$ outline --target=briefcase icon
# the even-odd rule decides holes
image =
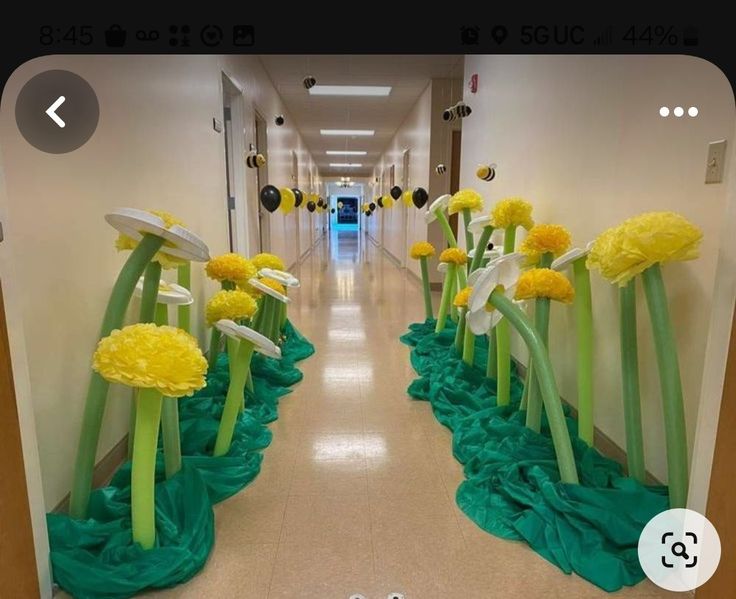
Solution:
[[[106,45],[110,47],[121,47],[125,45],[127,36],[127,32],[118,25],[112,25],[109,29],[105,31],[105,35]]]

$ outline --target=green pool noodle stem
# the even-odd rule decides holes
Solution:
[[[219,351],[221,339],[221,333],[213,324],[211,328],[210,345],[208,355],[208,370],[213,373],[214,371]]]
[[[467,229],[472,219],[471,212],[469,208],[463,208],[462,211],[465,232],[466,244],[466,251],[469,252],[474,248],[474,241],[473,234]]]
[[[161,275],[161,266],[159,262],[150,262],[145,269],[144,279],[141,297],[139,323],[147,323],[154,322]]]
[[[545,344],[536,330],[522,310],[500,292],[495,291],[490,295],[490,300],[493,306],[498,309],[520,335],[526,344],[535,363],[535,376],[539,381],[541,392],[555,450],[560,477],[563,483],[575,484],[579,482],[571,443],[560,398],[551,364]]]
[[[543,403],[541,396],[541,390],[537,378],[529,378],[529,393],[527,401],[526,426],[538,433],[541,429],[541,419]],[[548,337],[551,300],[545,297],[538,297],[535,301],[535,305],[534,324],[538,332],[546,347],[548,347]],[[540,256],[539,268],[549,268],[553,260],[553,255],[550,253],[545,253]]]
[[[487,226],[482,229],[476,248],[476,251],[472,259],[469,270],[471,273],[479,268],[483,262],[484,253],[494,229],[492,226]]]
[[[154,548],[156,535],[155,522],[155,468],[159,428],[162,406],[162,395],[155,389],[142,388],[138,390],[135,429],[136,429],[131,472],[131,513],[133,541],[139,543],[145,551]]]
[[[530,386],[530,382],[533,376],[533,362],[530,355],[528,360],[528,364],[526,370],[523,389],[522,396],[520,403],[520,410],[527,410],[529,392]]]
[[[428,258],[422,255],[419,259],[421,271],[423,289],[425,312],[425,319],[432,319],[434,315],[433,308],[430,286],[429,272],[428,267]]]
[[[239,343],[222,414],[214,448],[213,455],[217,457],[227,454],[230,449],[235,427],[243,400],[245,383],[249,370],[254,347],[253,343],[242,338]]]
[[[529,379],[530,388],[527,405],[526,420],[526,426],[536,432],[540,432],[541,428],[541,421],[543,402],[541,395],[542,391],[540,385],[539,377],[538,375]],[[550,309],[550,299],[545,297],[538,297],[535,302],[534,326],[538,334],[539,338],[546,349],[548,346],[548,341],[547,337]]]
[[[470,327],[466,323],[468,309],[466,308],[463,312],[463,316],[462,320],[464,325],[463,337],[462,358],[467,365],[472,366],[474,362],[475,346],[475,336]]]
[[[510,329],[508,321],[503,317],[495,326],[497,345],[497,372],[496,376],[497,384],[497,405],[502,406],[510,405],[511,371],[510,340]]]
[[[668,480],[670,508],[685,508],[687,503],[688,481],[688,458],[683,395],[678,359],[676,341],[669,312],[668,303],[660,266],[657,262],[641,274],[647,302],[657,358],[662,398],[667,452]]]
[[[455,337],[454,344],[456,352],[458,356],[463,356],[463,342],[465,334],[466,328],[465,318],[467,309],[462,307],[458,309],[458,324],[455,333]]]
[[[449,247],[453,248],[457,248],[457,241],[447,218],[443,210],[439,209],[434,211],[434,213],[441,228],[446,241]]]
[[[623,413],[624,417],[628,475],[641,483],[645,482],[646,477],[640,399],[638,357],[636,290],[635,279],[631,279],[625,286],[619,288],[619,318]]]
[[[177,324],[178,328],[182,329],[188,333],[191,333],[191,305],[179,305],[177,308]],[[177,272],[177,283],[191,292],[191,263],[188,261],[178,267]]]
[[[591,447],[594,443],[594,413],[593,390],[593,319],[590,274],[586,266],[586,258],[579,258],[573,262],[573,273],[575,293],[574,304],[576,327],[577,357],[578,422],[578,436]]]
[[[511,225],[505,228],[504,237],[503,251],[504,255],[512,253],[515,251],[516,225]]]
[[[92,372],[87,392],[79,439],[70,498],[70,516],[81,519],[86,517],[91,490],[94,466],[109,384],[99,373]],[[163,238],[146,234],[129,256],[120,272],[112,290],[103,319],[99,335],[100,339],[109,335],[112,331],[123,326],[125,314],[137,282],[151,260],[163,244]]]
[[[486,369],[486,376],[493,379],[497,379],[497,334],[495,328],[487,335],[488,339],[488,353]]]
[[[456,279],[455,266],[453,263],[447,263],[447,269],[444,280],[440,305],[435,329],[435,333],[439,333],[444,329],[446,322],[448,309],[450,302],[455,279]]]
[[[181,445],[179,423],[178,398],[168,397],[162,397],[161,428],[166,479],[168,479],[175,475],[181,468]],[[168,325],[168,306],[163,303],[157,303],[156,308],[155,323],[159,326]],[[136,425],[134,420],[130,434],[134,442]]]

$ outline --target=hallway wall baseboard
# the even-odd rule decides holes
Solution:
[[[393,264],[399,268],[404,269],[406,268],[401,264],[401,260],[383,246],[381,245],[379,241],[372,236],[367,230],[365,233],[367,237],[378,249],[382,251],[385,255]],[[405,269],[408,271],[410,269]]]

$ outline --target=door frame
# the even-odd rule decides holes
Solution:
[[[244,128],[244,90],[227,72],[221,71],[221,92],[223,108],[223,146],[225,153],[226,199],[226,206],[229,224],[229,233],[231,241],[231,251],[243,254],[248,254],[249,241],[245,187],[245,140],[243,132]],[[229,107],[229,113],[224,109]]]

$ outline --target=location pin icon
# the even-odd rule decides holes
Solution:
[[[505,26],[497,25],[491,31],[491,36],[497,44],[502,44],[508,36],[508,30]]]

